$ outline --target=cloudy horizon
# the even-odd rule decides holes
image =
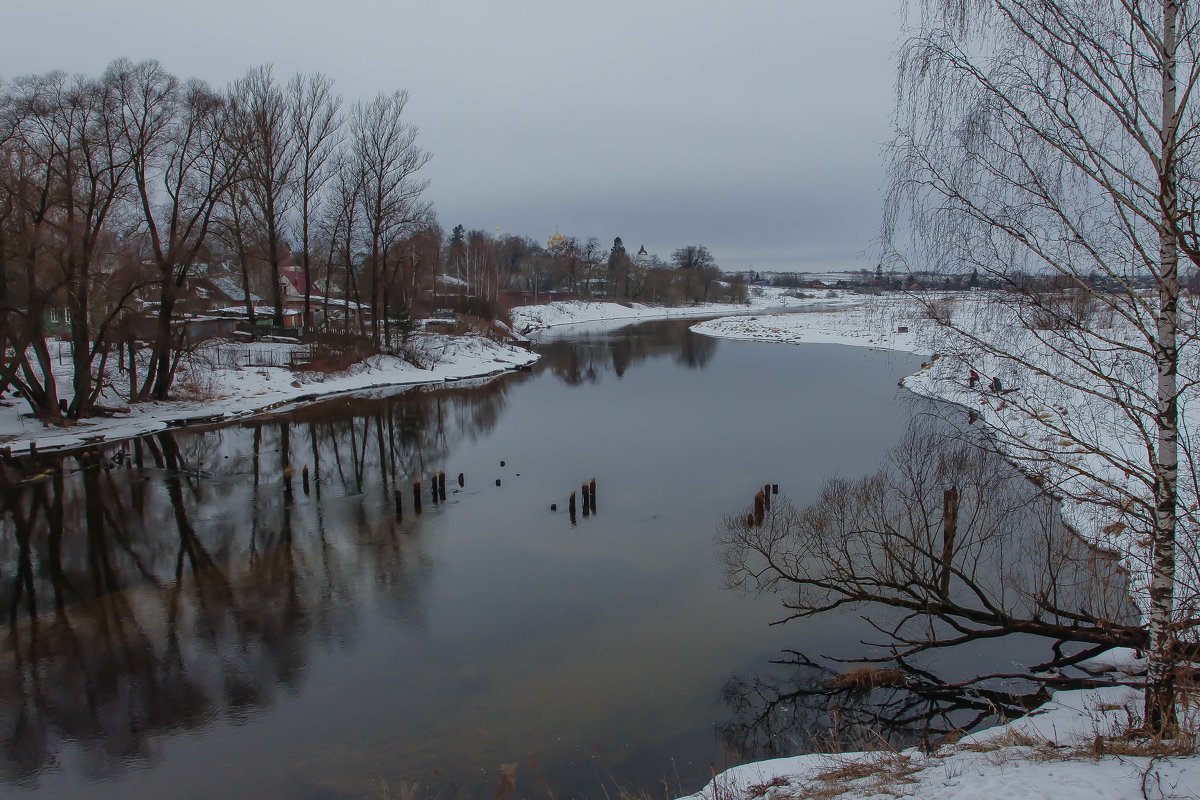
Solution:
[[[157,58],[171,72],[222,86],[257,64],[272,63],[278,76],[321,70],[332,78],[348,103],[401,87],[410,91],[409,120],[420,128],[419,144],[434,155],[424,172],[440,224],[531,236],[542,242],[556,230],[582,239],[596,235],[606,247],[619,235],[631,252],[641,245],[667,259],[674,247],[704,243],[723,267],[823,271],[873,267],[884,179],[882,147],[889,137],[899,5],[856,0],[838,4],[767,0],[732,5],[678,0],[626,1],[579,8],[543,0],[494,4],[476,0],[390,4],[373,0],[332,9],[322,4],[217,0],[201,8],[141,0],[106,4],[63,0],[48,23],[44,6],[7,9],[9,30],[21,32],[0,55],[0,77],[60,69],[97,75],[114,57]]]

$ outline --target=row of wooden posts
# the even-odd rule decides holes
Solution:
[[[596,479],[592,478],[589,482],[582,483],[580,491],[581,503],[577,503],[577,493],[572,491],[569,497],[568,504],[569,517],[572,524],[576,523],[577,515],[577,508],[581,504],[583,517],[596,513],[597,508],[596,501]],[[557,504],[551,504],[551,511],[557,510]]]
[[[446,474],[443,470],[431,475],[429,483],[431,500],[435,506],[447,500],[446,486]],[[422,510],[423,482],[419,479],[412,483],[412,500],[415,513],[420,514]],[[394,491],[395,513],[398,518],[403,516],[403,491],[398,486]],[[457,483],[460,488],[465,487],[465,475],[461,471],[457,476]]]

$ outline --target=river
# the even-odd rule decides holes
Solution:
[[[483,383],[341,398],[223,427],[152,435],[83,455],[55,456],[5,469],[0,549],[7,644],[0,667],[0,792],[7,797],[471,797],[487,795],[503,770],[513,773],[520,797],[605,796],[627,786],[694,792],[717,770],[752,757],[724,735],[739,705],[729,687],[781,670],[770,663],[789,646],[817,654],[856,655],[869,631],[854,613],[771,627],[781,615],[778,599],[726,591],[714,533],[727,514],[746,510],[757,487],[774,482],[798,504],[810,499],[827,476],[869,473],[896,438],[912,408],[896,381],[916,368],[915,356],[836,346],[794,346],[717,340],[689,333],[685,321],[559,332],[543,338],[536,367]],[[569,518],[568,496],[596,479],[596,513]],[[436,472],[446,472],[446,500],[435,504],[428,485]],[[421,514],[414,509],[413,480],[423,480]]]

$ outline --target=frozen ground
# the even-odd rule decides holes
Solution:
[[[430,365],[424,369],[394,356],[374,356],[339,373],[293,372],[288,366],[290,355],[298,346],[286,343],[247,343],[218,341],[199,351],[178,373],[173,401],[139,403],[114,416],[84,420],[69,427],[46,426],[29,415],[25,402],[9,397],[0,402],[0,445],[11,447],[15,453],[28,449],[33,442],[42,450],[124,438],[189,423],[227,420],[267,411],[287,404],[380,387],[442,382],[493,375],[534,363],[538,354],[476,336],[451,336],[428,334],[415,336],[413,346],[419,363]],[[55,365],[60,387],[69,388],[70,364],[65,356]],[[124,406],[121,398],[110,393],[103,399],[109,405]],[[119,386],[123,376],[112,376]]]

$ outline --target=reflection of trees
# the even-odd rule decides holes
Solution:
[[[800,654],[791,654],[786,663],[793,665],[794,672],[786,677],[733,677],[721,692],[731,718],[720,726],[722,741],[741,760],[778,757],[800,752],[835,750],[874,749],[882,742],[897,749],[918,744],[930,746],[955,731],[969,730],[990,720],[1021,715],[1049,699],[1044,686],[1027,684],[998,687],[949,685],[918,670],[900,672],[882,670],[883,685],[857,685],[844,681],[844,674],[812,662]],[[1062,685],[1083,685],[1086,681],[1066,682]]]
[[[720,343],[718,339],[691,333],[686,322],[668,321],[628,327],[611,331],[573,337],[571,341],[550,342],[539,348],[543,356],[537,368],[548,369],[570,386],[597,382],[604,373],[613,372],[620,378],[630,368],[654,357],[674,356],[676,362],[694,369],[703,369],[711,359]]]
[[[731,585],[748,590],[779,592],[787,620],[861,609],[879,641],[875,655],[857,659],[857,668],[836,677],[804,654],[792,653],[785,662],[801,668],[789,681],[754,678],[731,680],[726,695],[735,719],[727,728],[729,743],[757,756],[790,739],[807,746],[832,734],[843,745],[868,732],[905,744],[976,724],[997,712],[1024,709],[1048,688],[1074,687],[1091,680],[1074,669],[1080,661],[1115,646],[1140,647],[1146,643],[1116,558],[1093,550],[1062,524],[1054,502],[981,441],[929,418],[912,422],[877,473],[858,480],[830,479],[810,506],[798,510],[781,498],[763,518],[739,513],[728,518],[722,530],[722,555]],[[1004,641],[1029,665],[1006,673],[969,674],[969,666],[989,643]]]
[[[202,433],[165,433],[87,453],[0,465],[0,605],[7,643],[0,665],[0,735],[4,743],[3,780],[28,781],[55,762],[66,742],[77,743],[89,773],[104,774],[152,757],[155,737],[202,726],[219,717],[242,717],[270,703],[277,692],[301,686],[314,649],[351,642],[357,609],[368,592],[400,607],[416,606],[427,571],[414,524],[395,520],[390,489],[441,466],[453,441],[491,429],[505,404],[505,380],[478,389],[419,391],[389,398],[340,400],[305,408],[284,416]],[[309,495],[304,493],[300,473],[306,463],[311,471]]]

